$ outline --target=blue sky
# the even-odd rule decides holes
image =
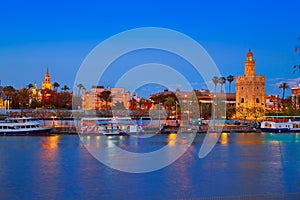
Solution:
[[[173,29],[189,36],[201,44],[214,60],[223,76],[231,74],[235,76],[244,74],[244,62],[248,49],[251,48],[256,62],[256,73],[266,75],[266,94],[281,94],[278,84],[284,81],[293,86],[300,83],[300,70],[293,74],[292,66],[300,63],[300,53],[294,54],[294,47],[300,44],[297,39],[300,35],[300,18],[299,12],[300,2],[295,0],[291,1],[192,1],[111,1],[103,2],[99,1],[54,1],[49,2],[37,1],[9,1],[1,2],[0,11],[0,67],[1,71],[0,78],[2,85],[12,85],[16,88],[24,87],[30,83],[36,82],[40,88],[47,67],[51,76],[51,80],[58,82],[61,86],[67,85],[71,88],[78,70],[83,60],[94,47],[102,41],[120,32],[133,28],[153,26]]]

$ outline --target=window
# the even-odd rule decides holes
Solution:
[[[260,87],[257,87],[257,91],[259,88]]]
[[[241,98],[241,103],[244,103],[244,98]]]
[[[256,98],[256,103],[259,103],[259,98]]]
[[[243,90],[243,87],[240,88]]]

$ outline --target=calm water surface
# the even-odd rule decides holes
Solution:
[[[42,137],[0,137],[0,199],[130,199],[175,199],[217,197],[259,197],[268,198],[283,197],[282,193],[289,199],[300,199],[300,134],[268,134],[246,133],[236,133],[234,134],[222,134],[219,141],[211,153],[205,159],[199,159],[198,154],[204,135],[197,135],[194,143],[182,157],[171,165],[158,171],[142,174],[132,174],[120,172],[109,168],[92,157],[81,143],[79,137],[66,135]],[[134,143],[132,137],[112,138],[124,148],[138,148],[153,150],[166,145],[172,135],[161,135],[146,139],[142,139]]]

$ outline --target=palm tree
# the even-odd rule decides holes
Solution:
[[[60,89],[63,90],[65,92],[67,92],[69,89],[70,88],[66,85],[65,84],[63,88]]]
[[[226,78],[224,77],[220,77],[218,80],[218,81],[221,86],[221,92],[223,92],[223,86],[226,82]]]
[[[53,87],[54,87],[54,91],[57,92],[58,87],[59,89],[60,84],[58,82],[54,82]]]
[[[300,45],[298,45],[294,48],[294,52],[297,53],[300,51]],[[300,71],[300,65],[294,65],[293,68],[294,68],[293,73],[295,74],[297,67]],[[300,37],[298,37],[298,41],[300,42]]]
[[[216,89],[217,85],[219,82],[219,78],[216,76],[215,75],[212,79],[213,82],[215,86],[215,90],[214,88],[215,92],[216,94]]]
[[[279,88],[283,90],[282,99],[282,105],[284,105],[285,90],[289,88],[289,85],[285,82],[281,83],[281,85],[280,83]]]
[[[108,110],[108,102],[111,102],[111,91],[107,90],[105,90],[101,92],[98,96],[102,101],[105,101],[105,109]]]
[[[233,75],[229,75],[228,77],[227,75],[227,80],[229,83],[229,95],[231,91],[231,84],[234,80],[234,76]]]
[[[82,85],[81,83],[77,85],[78,89],[78,96],[80,96],[80,91],[81,93],[82,88],[84,88],[83,83]]]
[[[29,83],[31,84],[28,84],[28,89],[31,90],[29,89],[33,88],[33,84]]]

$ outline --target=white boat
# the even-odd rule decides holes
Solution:
[[[262,121],[261,126],[261,131],[264,132],[281,133],[298,132],[300,132],[300,121],[291,121],[290,118],[287,122],[283,122],[267,121]]]
[[[121,135],[140,134],[139,133],[143,132],[142,127],[138,126],[136,122],[129,117],[124,117],[104,118],[100,118],[97,117],[93,118],[83,118],[81,119],[80,128],[80,135],[105,135],[109,136],[116,135],[116,136]]]
[[[45,135],[49,134],[53,127],[44,127],[40,126],[38,119],[29,117],[21,117],[19,118],[6,118],[5,120],[1,121],[0,122],[0,135]]]

